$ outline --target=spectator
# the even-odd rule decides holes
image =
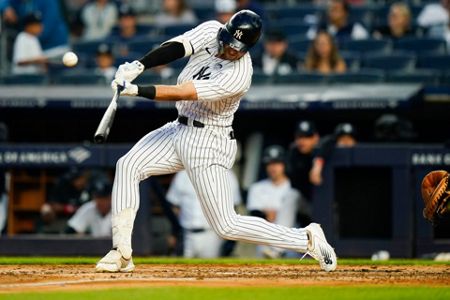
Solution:
[[[46,73],[48,59],[44,55],[41,45],[37,37],[40,35],[43,29],[41,16],[36,13],[28,15],[24,19],[24,31],[20,32],[16,38],[13,48],[13,59],[12,74],[42,74]]]
[[[169,26],[174,25],[185,24],[189,25],[190,24],[194,25],[198,22],[197,18],[192,10],[188,6],[184,0],[163,0],[163,12],[159,13],[155,18],[155,23],[160,26]]]
[[[68,218],[73,215],[76,210],[83,204],[90,200],[89,189],[89,180],[87,172],[76,169],[71,169],[70,171],[58,179],[50,192],[48,200],[41,208],[41,215],[44,225],[39,231],[49,233],[60,233],[64,228]]]
[[[220,22],[224,24],[227,22],[236,11],[236,1],[234,0],[215,0],[215,5],[216,19]]]
[[[59,1],[55,0],[30,0],[26,1],[16,0],[2,0],[0,3],[0,9],[6,22],[10,24],[19,25],[25,18],[27,16],[33,13],[40,14],[42,18],[43,29],[39,36],[40,43],[45,54],[45,56],[50,57],[61,55],[69,50],[68,43],[68,32],[67,27],[61,13]]]
[[[106,44],[101,44],[98,48],[96,54],[96,64],[97,66],[95,72],[96,73],[104,76],[106,82],[111,82],[113,79],[115,75],[117,69],[114,65],[114,57],[112,53],[111,48]]]
[[[117,21],[117,17],[118,13],[115,4],[111,3],[107,0],[97,0],[93,2],[86,5],[83,9],[81,15],[82,20],[85,26],[83,37],[84,40],[97,40],[106,38],[110,33],[113,27]]]
[[[8,187],[7,178],[8,174],[4,170],[0,170],[0,236],[6,227],[8,212]],[[8,142],[8,129],[5,123],[0,122],[0,144]]]
[[[409,8],[407,4],[399,2],[396,2],[391,5],[388,16],[388,26],[386,26],[376,29],[373,34],[373,38],[388,38],[397,39],[413,35],[411,28],[411,13]]]
[[[301,202],[301,195],[296,189],[292,188],[291,183],[285,171],[285,151],[281,146],[273,145],[264,150],[263,161],[266,170],[267,178],[252,184],[249,189],[247,201],[247,209],[251,215],[264,218],[268,221],[277,224],[289,227],[294,227],[298,207]],[[266,256],[272,258],[278,257],[281,253],[281,249],[277,249],[272,247],[262,246],[257,246],[257,256]],[[302,210],[305,210],[305,205],[302,205]],[[310,214],[309,209],[306,213]]]
[[[333,37],[328,33],[324,31],[319,32],[311,44],[306,57],[305,62],[305,69],[309,71],[313,71],[318,72],[323,74],[336,73],[342,73],[346,71],[346,63],[342,58],[339,53],[336,45],[333,40]]]
[[[328,21],[322,24],[317,28],[313,28],[308,31],[307,35],[310,39],[314,39],[318,31],[324,30],[330,33],[334,37],[336,41],[341,42],[349,39],[358,40],[362,39],[366,39],[370,36],[367,31],[360,23],[354,22],[349,21],[349,15],[350,7],[346,0],[332,0],[329,2],[327,14]]]
[[[110,182],[104,181],[99,181],[94,184],[92,192],[93,200],[83,204],[69,220],[67,224],[66,234],[67,233],[89,234],[93,237],[109,237],[112,235],[111,228],[111,196],[112,186]]]
[[[280,31],[274,30],[268,32],[265,37],[264,46],[264,52],[256,56],[254,60],[254,67],[262,70],[267,75],[285,75],[296,71],[299,60],[296,55],[288,51],[288,42],[286,36]]]
[[[357,143],[355,130],[352,124],[348,123],[342,123],[337,126],[333,134],[328,136],[323,137],[321,141],[320,146],[315,157],[313,161],[313,165],[310,172],[310,180],[312,184],[317,185],[322,185],[322,172],[324,165],[327,160],[331,155],[335,147],[340,148],[347,148],[354,147]]]
[[[121,5],[119,11],[119,24],[118,31],[114,32],[110,35],[108,39],[114,46],[114,54],[124,57],[130,55],[129,48],[129,41],[135,40],[139,37],[137,25],[137,20],[135,11],[128,5]]]
[[[446,40],[447,44],[447,48],[450,49],[450,0],[441,0],[441,3],[433,3],[427,4],[419,15],[417,20],[419,25],[427,29],[427,33],[430,37],[439,38]]]
[[[295,134],[295,142],[290,146],[288,154],[288,166],[287,173],[291,181],[292,186],[296,189],[300,191],[305,198],[309,203],[312,199],[312,185],[309,179],[309,173],[312,167],[312,163],[314,155],[314,152],[319,142],[319,135],[313,122],[309,121],[302,121],[298,123]]]
[[[209,258],[219,257],[220,249],[223,242],[221,238],[217,236],[208,223],[204,215],[199,201],[186,171],[183,170],[175,175],[167,194],[167,199],[174,207],[174,211],[179,217],[183,232],[184,248],[183,255],[190,258],[194,257]],[[233,172],[231,170],[228,172],[231,185],[229,190],[233,195],[234,205],[238,205],[241,201],[238,182]]]

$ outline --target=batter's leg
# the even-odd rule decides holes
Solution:
[[[307,252],[309,239],[305,229],[290,228],[271,223],[261,218],[249,216],[243,216],[236,214],[233,205],[233,201],[231,195],[231,189],[227,174],[227,170],[223,166],[217,165],[212,165],[203,170],[195,169],[189,172],[190,178],[195,188],[201,203],[203,211],[208,221],[218,235],[226,239],[237,240],[264,245],[279,247],[300,252]]]
[[[208,221],[218,235],[226,239],[237,240],[264,245],[272,246],[309,254],[314,258],[319,261],[321,268],[326,271],[332,271],[336,269],[337,261],[336,255],[333,248],[329,245],[319,224],[312,223],[304,228],[290,228],[268,222],[262,218],[247,216],[240,216],[234,211],[230,185],[228,179],[226,168],[220,165],[214,164],[205,169],[197,168],[187,171],[195,188],[204,213]]]
[[[169,123],[143,137],[129,152],[119,159],[116,165],[116,170],[112,196],[112,234],[113,248],[97,265],[97,271],[107,271],[111,272],[124,271],[131,271],[135,267],[130,265],[132,252],[131,241],[133,226],[137,211],[139,207],[139,182],[145,179],[152,175],[167,174],[176,172],[184,168],[174,150],[173,143],[173,137],[176,133],[176,125],[173,123]]]

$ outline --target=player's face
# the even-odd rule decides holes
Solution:
[[[234,61],[239,59],[244,56],[246,52],[239,51],[234,49],[228,45],[224,45],[223,50],[223,52],[218,57],[227,60]]]
[[[312,153],[312,152],[316,146],[319,140],[319,135],[315,134],[311,136],[304,136],[296,137],[295,141],[298,151],[303,154],[308,154]]]
[[[271,162],[266,165],[266,170],[268,177],[272,180],[276,180],[284,176],[285,172],[285,166],[283,162],[279,162],[276,161],[272,162]]]
[[[352,147],[356,145],[356,140],[350,135],[341,135],[337,140],[336,145],[339,147],[344,147],[342,148],[348,147]]]
[[[95,199],[96,203],[96,207],[99,213],[103,216],[107,215],[110,212],[111,208],[111,197],[109,196],[104,196],[100,197],[96,197]]]

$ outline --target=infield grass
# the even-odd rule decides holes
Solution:
[[[25,299],[49,300],[58,299],[70,300],[74,299],[100,299],[117,300],[130,299],[136,300],[140,299],[189,300],[193,299],[222,300],[238,300],[242,299],[265,300],[274,300],[281,299],[285,300],[296,299],[331,299],[335,300],[348,299],[362,299],[366,300],[379,299],[450,299],[450,288],[412,287],[304,287],[256,288],[213,288],[205,287],[201,288],[195,287],[156,287],[153,288],[115,289],[90,291],[60,292],[47,292],[0,295],[0,299],[20,300]]]

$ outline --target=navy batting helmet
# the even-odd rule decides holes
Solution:
[[[245,52],[255,45],[261,34],[262,22],[260,16],[249,10],[241,10],[232,16],[230,20],[219,30],[217,38],[222,49],[224,44],[228,45],[234,49],[240,51]]]

